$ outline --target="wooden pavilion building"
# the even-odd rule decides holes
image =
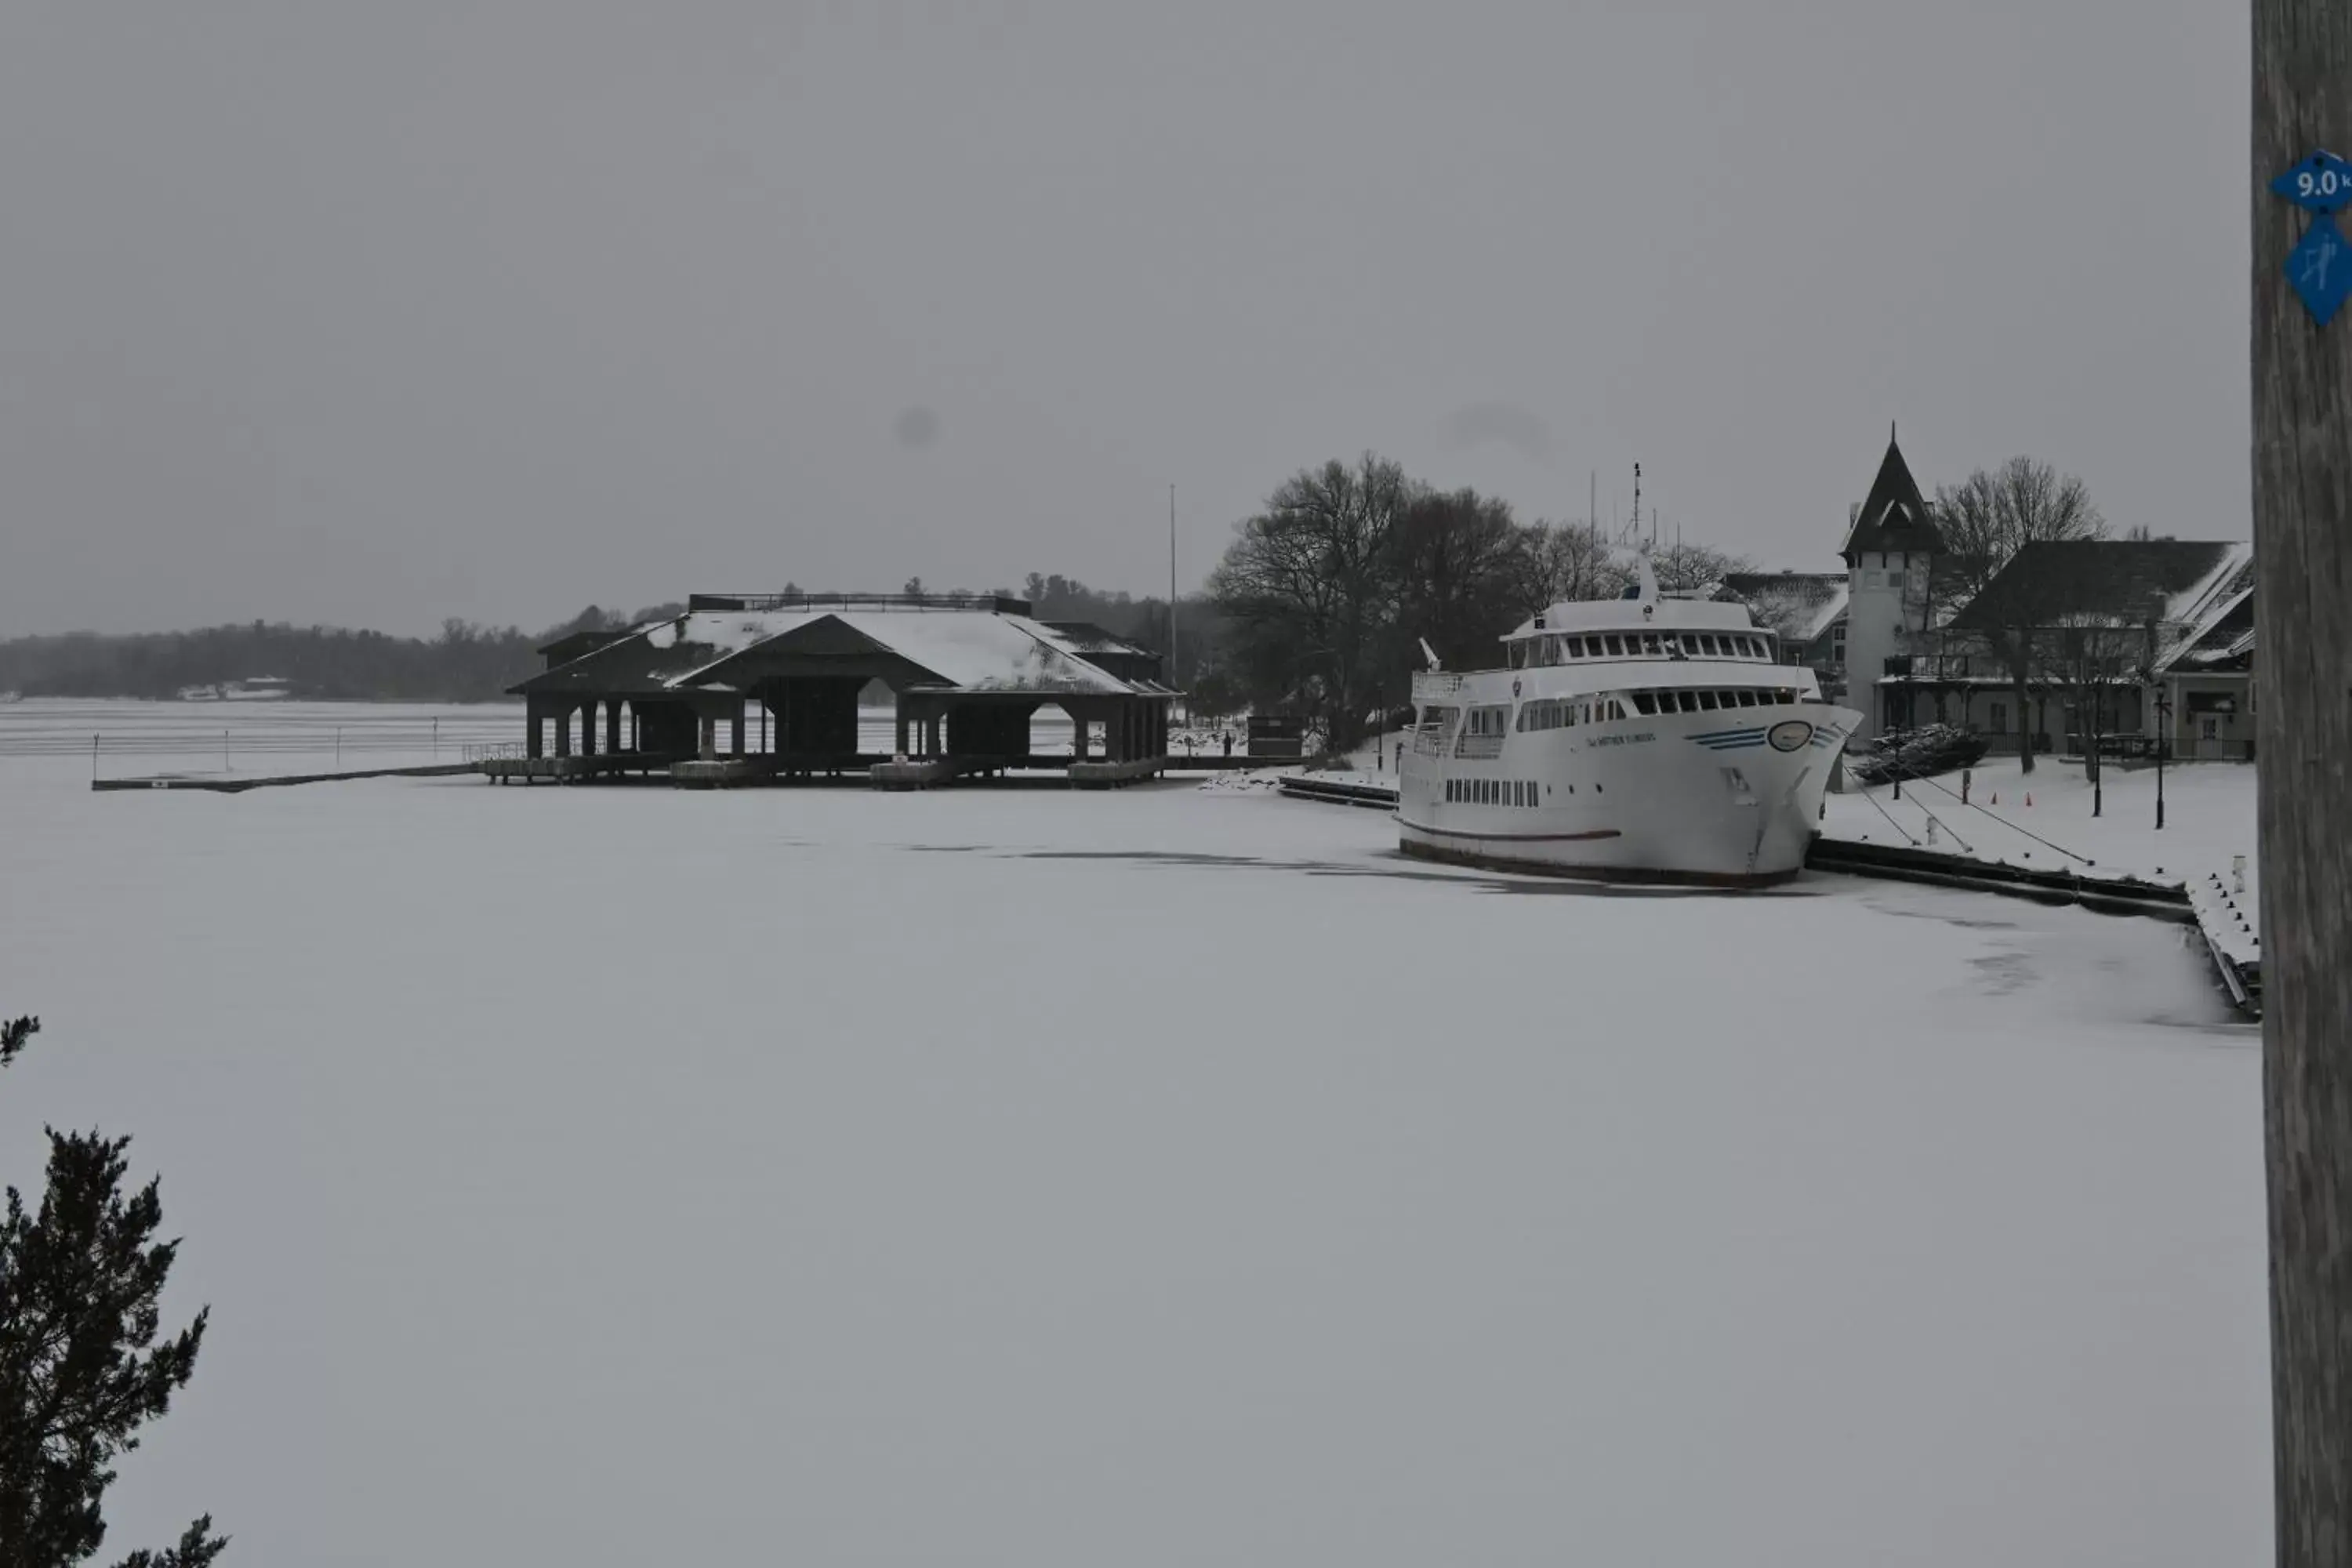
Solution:
[[[499,775],[575,777],[610,772],[669,770],[678,783],[734,783],[867,771],[877,783],[915,786],[966,774],[1066,766],[1074,784],[1115,784],[1163,770],[1171,689],[1161,683],[1160,656],[1086,624],[1036,621],[1025,601],[986,595],[694,595],[685,614],[619,633],[578,634],[541,648],[548,668],[509,689],[526,700],[524,754]],[[860,693],[878,680],[895,696],[895,747],[885,752],[860,744]],[[1076,737],[1072,755],[1038,755],[1029,735],[1034,714],[1050,703],[1069,716]]]

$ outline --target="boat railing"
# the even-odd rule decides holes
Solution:
[[[1505,738],[1499,734],[1463,733],[1456,743],[1455,754],[1458,758],[1476,760],[1493,759],[1500,756]]]
[[[1447,700],[1458,695],[1464,681],[1464,674],[1454,671],[1423,670],[1412,672],[1411,695],[1415,703]]]

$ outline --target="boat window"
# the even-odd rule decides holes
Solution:
[[[1624,652],[1621,637],[1612,635],[1601,639],[1605,647],[1606,656],[1611,657],[1622,657]]]
[[[1622,720],[1628,716],[1622,703],[1613,699],[1610,701],[1611,715],[1612,719]]]
[[[1659,635],[1655,633],[1643,633],[1641,637],[1639,651],[1645,656],[1659,657],[1664,651]]]
[[[1633,694],[1635,706],[1639,712],[1645,715],[1654,714],[1656,710],[1655,694],[1648,691],[1637,691]]]
[[[1684,712],[1694,712],[1697,710],[1696,694],[1689,689],[1683,689],[1677,692],[1677,699],[1679,710]]]
[[[1715,710],[1717,707],[1717,693],[1711,690],[1702,690],[1696,693],[1699,708],[1703,710]]]

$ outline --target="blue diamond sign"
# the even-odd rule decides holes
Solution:
[[[2321,213],[2334,213],[2352,205],[2352,163],[2323,149],[2301,160],[2270,184],[2271,191],[2306,209]]]
[[[2320,326],[2326,326],[2352,293],[2352,250],[2332,216],[2323,213],[2315,217],[2300,242],[2290,251],[2284,267],[2290,283]]]

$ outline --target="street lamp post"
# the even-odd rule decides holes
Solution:
[[[2170,743],[2172,706],[2166,693],[2159,689],[2156,698],[2156,706],[2159,721],[2159,731],[2157,740],[2157,762],[2156,830],[2161,831],[2165,827],[2166,809],[2164,787],[2164,763]]]

